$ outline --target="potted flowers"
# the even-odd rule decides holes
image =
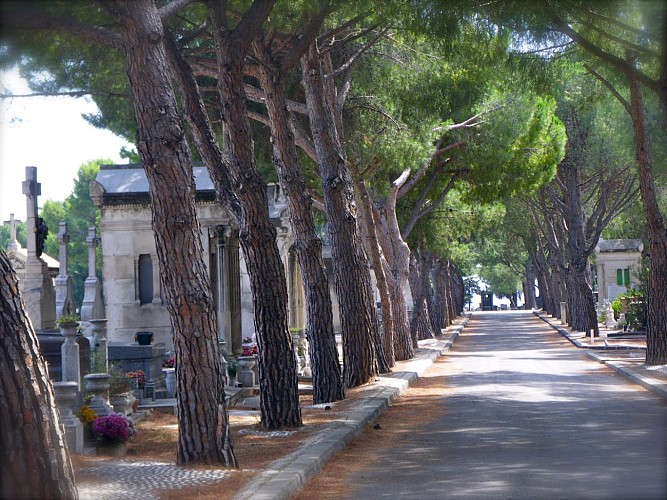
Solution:
[[[104,455],[120,457],[125,456],[129,439],[137,433],[131,420],[124,415],[118,414],[111,414],[105,416],[97,417],[93,423],[93,431],[98,441],[98,452]]]
[[[232,357],[227,364],[227,371],[229,378],[229,386],[235,387],[237,384],[236,378],[238,370],[238,365],[237,361]]]
[[[113,407],[115,412],[127,415],[132,413],[133,409],[133,404],[136,399],[131,391],[132,379],[123,371],[117,366],[111,366],[109,369],[110,380],[109,393],[109,402]]]

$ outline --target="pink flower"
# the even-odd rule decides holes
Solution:
[[[93,432],[97,437],[103,441],[118,442],[126,442],[137,432],[134,427],[132,421],[125,416],[120,414],[112,414],[107,416],[97,417],[93,423]]]

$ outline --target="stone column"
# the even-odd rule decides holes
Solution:
[[[76,382],[78,387],[81,388],[79,347],[77,343],[78,330],[79,322],[74,322],[70,323],[60,323],[60,334],[65,337],[65,341],[61,346],[61,360],[62,382]]]
[[[17,240],[16,233],[16,225],[23,222],[14,218],[14,213],[10,213],[10,217],[8,221],[2,222],[6,225],[9,225],[10,229],[10,240],[6,250],[15,252],[22,247]]]
[[[64,428],[69,451],[72,453],[82,454],[84,446],[84,433],[83,426],[79,419],[73,412],[73,406],[78,398],[78,392],[79,388],[77,384],[73,382],[54,382],[53,385],[56,401]]]
[[[41,193],[41,184],[37,182],[37,167],[25,167],[26,179],[22,184],[23,192],[26,197],[27,219],[27,257],[23,289],[23,298],[27,312],[36,330],[48,330],[55,328],[55,292],[47,264],[40,258],[48,229],[38,214],[37,198]]]
[[[92,338],[91,361],[91,369],[95,372],[104,373],[108,373],[108,350],[106,325],[108,320],[106,319],[91,319],[90,322]]]
[[[225,238],[225,226],[219,225],[215,227],[216,247],[216,292],[218,301],[216,307],[217,310],[219,341],[226,351],[231,349],[231,318],[230,314],[227,288],[228,270],[226,269],[227,263],[225,256],[226,251]]]
[[[239,250],[238,231],[228,226],[225,231],[225,250],[223,254],[223,273],[225,300],[224,299],[226,313],[229,319],[229,324],[228,351],[237,355],[241,353],[242,347],[241,289],[241,281],[239,259]]]
[[[86,321],[93,319],[104,318],[104,306],[102,301],[100,284],[96,274],[96,249],[99,243],[99,238],[97,237],[95,227],[89,227],[86,242],[88,249],[88,276],[85,281],[84,286],[84,297],[81,309],[81,320]]]
[[[57,237],[59,245],[59,258],[60,264],[59,273],[55,280],[56,304],[56,318],[59,319],[64,315],[75,315],[75,309],[73,299],[73,287],[72,280],[68,274],[68,244],[70,240],[70,236],[67,232],[67,222],[59,222],[59,229]]]

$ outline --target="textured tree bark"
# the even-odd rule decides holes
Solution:
[[[426,285],[428,278],[422,275],[424,267],[420,261],[424,258],[421,252],[417,251],[412,251],[411,258],[409,279],[413,301],[413,314],[410,326],[411,328],[411,337],[414,341],[432,338],[436,335],[433,330],[427,300],[427,292]]]
[[[20,296],[16,275],[4,250],[0,248],[0,423],[0,498],[58,498],[67,499],[78,498],[72,466],[59,413],[56,407],[54,394],[46,363],[39,349],[37,338]]]
[[[357,230],[356,215],[352,181],[333,116],[325,101],[323,75],[317,46],[313,43],[302,60],[302,71],[310,124],[319,164],[326,211],[332,243],[332,255],[334,267],[334,283],[340,307],[344,363],[343,379],[346,387],[351,388],[368,382],[379,373],[376,346],[379,336],[377,314],[374,298],[371,293],[370,273]]]
[[[380,296],[382,311],[382,349],[389,368],[395,366],[394,332],[395,328],[394,313],[389,288],[387,275],[389,270],[389,266],[383,254],[377,233],[380,228],[379,216],[374,206],[369,192],[363,179],[355,171],[356,193],[358,197],[360,227],[362,232],[367,254],[371,257],[372,266]]]
[[[139,0],[135,2],[118,2],[116,11],[122,30],[127,74],[130,82],[138,127],[137,144],[147,177],[151,196],[152,222],[161,272],[161,282],[172,325],[177,363],[177,397],[179,424],[177,464],[218,463],[233,467],[237,466],[231,439],[218,351],[216,319],[200,236],[200,229],[195,206],[195,188],[190,151],[187,145],[179,116],[163,43],[164,33],[157,9],[152,0]]]
[[[414,338],[411,333],[407,309],[406,294],[409,276],[410,256],[410,250],[401,233],[396,212],[396,204],[398,191],[405,181],[402,176],[398,180],[392,183],[392,188],[384,200],[376,202],[374,213],[378,222],[379,241],[387,262],[387,283],[391,300],[394,323],[394,352],[397,360],[406,360],[414,357]]]
[[[536,308],[535,286],[536,276],[532,259],[529,259],[525,265],[525,279],[523,283],[524,299],[524,309],[530,310]]]
[[[265,94],[265,103],[270,121],[273,150],[273,163],[286,196],[290,212],[290,222],[306,295],[309,349],[313,380],[313,400],[315,404],[342,400],[345,396],[334,331],[332,306],[328,281],[322,256],[322,243],[317,234],[312,212],[312,200],[308,194],[305,181],[301,173],[293,132],[291,129],[284,86],[284,78],[269,49],[256,42],[255,51],[261,62],[259,70],[260,82]]]
[[[631,98],[631,116],[635,133],[636,160],[639,172],[640,190],[644,211],[647,221],[647,234],[649,241],[649,254],[650,260],[648,294],[647,335],[647,344],[646,365],[660,365],[667,364],[667,230],[657,200],[652,171],[652,160],[650,148],[645,129],[645,119],[643,99],[640,84],[632,74],[628,72]],[[633,56],[629,55],[628,59],[634,65],[636,61]]]
[[[599,337],[599,330],[593,292],[589,281],[590,273],[587,251],[589,247],[586,237],[585,222],[585,214],[581,196],[581,180],[579,165],[568,153],[559,167],[559,173],[564,187],[563,192],[563,200],[565,207],[565,216],[568,223],[568,230],[565,236],[569,257],[569,267],[567,275],[568,283],[568,322],[575,331],[589,332],[594,329],[594,335]],[[566,124],[570,125],[567,119]]]
[[[451,277],[452,289],[453,296],[456,316],[462,315],[465,305],[465,286],[463,281],[463,277],[459,269],[451,263],[451,269],[450,273]]]
[[[226,165],[217,162],[210,171],[217,190],[230,180],[232,189],[239,202],[230,207],[239,227],[239,236],[249,274],[254,306],[254,322],[258,345],[260,396],[260,410],[263,426],[268,429],[302,426],[298,391],[297,370],[291,335],[288,329],[288,317],[286,277],[276,242],[276,231],[269,218],[266,187],[256,167],[252,133],[247,111],[243,69],[246,51],[274,2],[268,1],[256,2],[235,30],[229,30],[223,4],[215,0],[211,0],[209,4],[218,64],[218,91],[221,104],[221,117],[224,124]]]

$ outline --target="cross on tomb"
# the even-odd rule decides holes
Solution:
[[[8,248],[12,250],[12,247],[17,247],[16,240],[17,242],[16,231],[16,225],[21,223],[22,221],[14,218],[14,213],[10,213],[10,217],[9,220],[3,222],[4,225],[9,225],[10,229],[10,240]]]
[[[42,253],[44,241],[48,232],[48,229],[38,214],[37,198],[41,193],[41,185],[37,180],[37,168],[29,166],[25,167],[26,179],[22,184],[22,193],[26,196],[27,228],[27,246],[28,258],[34,257],[38,258]]]
[[[67,275],[67,246],[70,240],[70,236],[67,231],[67,222],[59,222],[59,231],[57,235],[57,239],[59,246],[60,275]]]
[[[96,278],[96,249],[98,245],[100,240],[97,236],[95,227],[89,227],[86,240],[86,243],[88,247],[89,267],[89,278]]]

